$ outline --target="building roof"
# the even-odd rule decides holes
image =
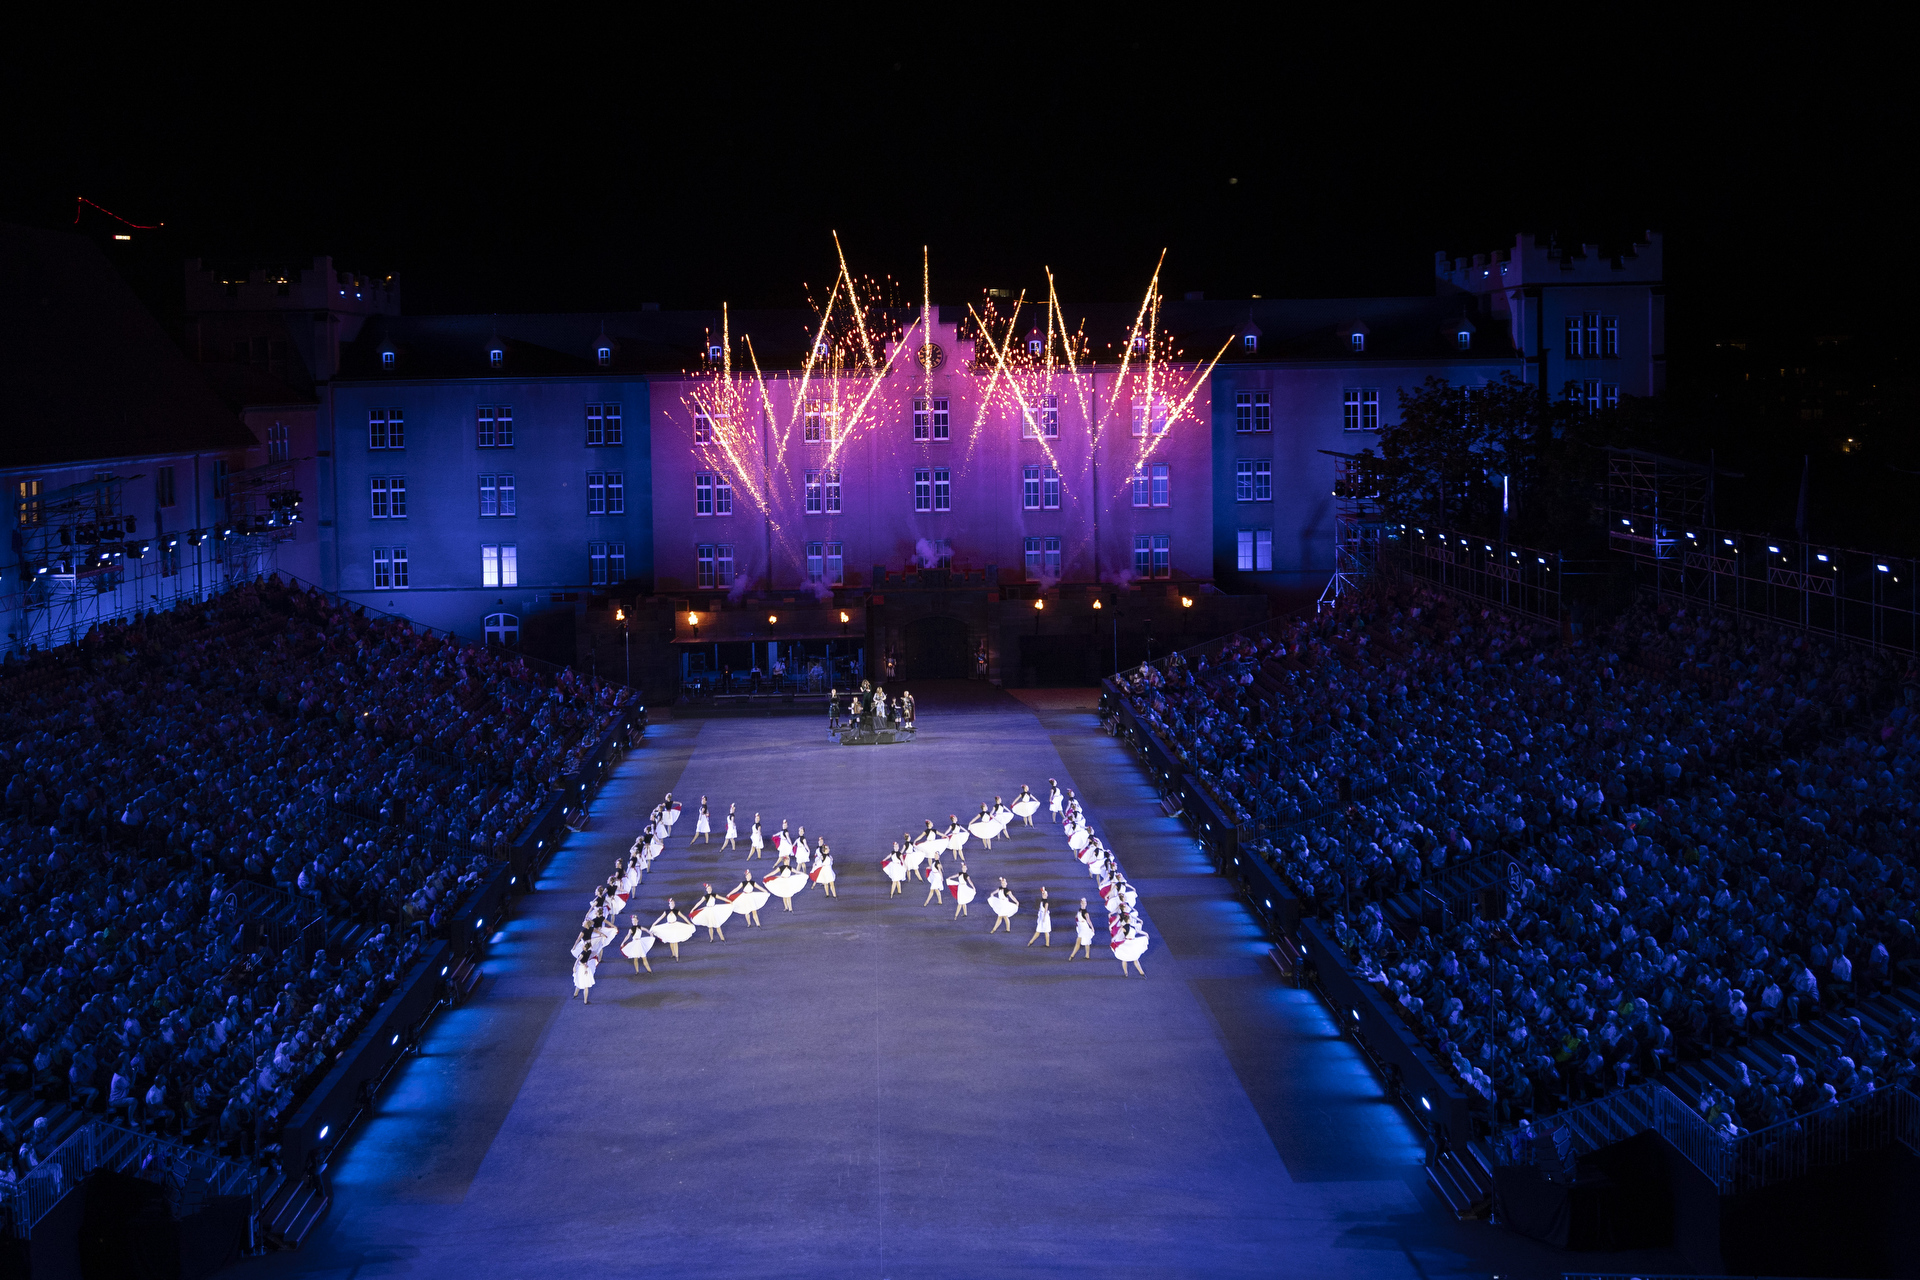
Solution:
[[[708,344],[719,342],[723,319],[719,310],[464,316],[372,316],[356,341],[341,350],[342,380],[476,378],[619,374],[671,374],[705,368]],[[1282,300],[1166,301],[1162,306],[1159,325],[1172,336],[1182,359],[1207,360],[1226,345],[1223,363],[1499,359],[1516,355],[1504,326],[1475,320],[1473,346],[1462,353],[1455,336],[1475,303],[1457,294],[1449,297]],[[801,366],[818,318],[807,309],[734,311],[726,320],[733,339],[749,336],[762,369],[789,369]],[[1138,310],[1135,305],[1095,304],[1063,307],[1068,329],[1084,332],[1097,360],[1118,359]],[[940,323],[972,327],[967,306],[938,306]],[[1261,334],[1257,351],[1248,352],[1238,340],[1251,324]],[[1043,312],[1030,307],[1017,318],[1023,336],[1030,316],[1044,324]],[[1357,329],[1369,334],[1363,353],[1353,352],[1350,335]],[[890,315],[896,326],[910,324],[916,312],[904,308]],[[609,347],[608,365],[599,365],[597,350]],[[502,351],[501,365],[492,365],[490,351]]]
[[[178,348],[92,241],[77,235],[0,224],[0,412],[0,468],[54,465],[147,454],[247,448],[259,443],[193,362]]]

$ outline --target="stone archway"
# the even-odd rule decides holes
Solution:
[[[921,680],[934,679],[964,679],[971,675],[972,660],[966,623],[960,618],[948,616],[930,616],[908,623],[904,629],[904,655],[899,674],[901,678]]]

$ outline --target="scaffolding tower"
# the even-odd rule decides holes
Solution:
[[[1333,492],[1336,502],[1334,517],[1334,570],[1316,606],[1322,610],[1332,606],[1342,594],[1349,592],[1377,571],[1382,540],[1393,535],[1378,501],[1377,459],[1368,454],[1352,454],[1321,450],[1337,460]]]
[[[301,496],[294,484],[295,461],[289,458],[227,475],[225,482],[227,518],[220,542],[228,578],[247,581],[276,571],[278,545],[293,538],[302,515]]]

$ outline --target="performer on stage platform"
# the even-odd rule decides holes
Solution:
[[[792,896],[806,887],[808,881],[805,873],[797,869],[791,853],[782,853],[777,860],[774,869],[762,879],[769,891],[782,900],[784,911],[792,911]]]
[[[761,816],[757,811],[753,816],[749,838],[750,849],[749,854],[750,859],[763,857],[763,853],[765,846],[762,825]]]
[[[1063,816],[1063,795],[1056,779],[1049,779],[1050,789],[1049,809],[1050,815],[1055,821],[1060,821]]]
[[[668,942],[673,958],[679,959],[678,945],[693,936],[695,929],[688,917],[676,908],[675,900],[670,898],[667,908],[650,927],[655,937]]]
[[[803,824],[798,830],[793,842],[796,868],[804,872],[811,869],[811,863],[812,853],[806,837],[806,829]]]
[[[810,873],[810,879],[822,888],[824,895],[831,898],[837,897],[836,883],[837,878],[829,845],[823,839],[816,850],[813,868]]]
[[[925,878],[928,885],[928,894],[922,905],[928,905],[940,898],[945,888],[945,881],[940,862],[939,854],[935,852],[928,858],[924,871]]]
[[[1042,886],[1036,909],[1035,930],[1027,945],[1031,945],[1032,941],[1045,937],[1045,945],[1050,948],[1051,918],[1047,887]]]
[[[1004,838],[1008,829],[1012,823],[1014,816],[1012,809],[1006,805],[1002,797],[995,795],[992,816],[996,827],[995,838]]]
[[[1129,913],[1121,917],[1117,928],[1113,935],[1112,951],[1121,964],[1124,977],[1127,973],[1127,966],[1131,963],[1140,976],[1144,976],[1144,971],[1139,962],[1139,957],[1148,946],[1148,938],[1143,926]]]
[[[977,890],[963,860],[955,875],[948,882],[948,887],[954,895],[957,904],[954,919],[970,914],[967,908],[976,895]]]
[[[753,878],[750,869],[743,872],[743,880],[728,896],[735,914],[745,917],[755,928],[761,925],[758,913],[770,896],[769,891]]]
[[[627,936],[621,943],[621,953],[634,961],[634,972],[639,973],[643,964],[647,972],[651,974],[651,968],[647,956],[655,940],[652,934],[640,924],[638,916],[631,916],[632,926]]]
[[[732,915],[732,907],[729,901],[713,891],[711,884],[704,884],[702,896],[698,899],[689,917],[696,926],[708,929],[709,940],[724,940],[724,924]]]
[[[840,713],[837,689],[830,690],[828,710],[828,736],[831,740],[838,732],[840,721]]]
[[[950,824],[943,834],[945,847],[955,853],[961,853],[969,837],[969,833],[966,827],[962,825],[956,814],[950,814]]]
[[[663,818],[670,832],[671,827],[677,822],[682,807],[672,799],[672,793],[668,792],[663,803]]]
[[[984,847],[990,850],[992,840],[997,831],[997,825],[986,803],[982,802],[979,812],[969,823],[967,829],[971,835],[982,840]]]
[[[900,701],[903,709],[902,720],[902,727],[908,732],[914,731],[916,724],[916,712],[915,701],[910,692],[903,691]]]
[[[883,860],[882,868],[890,882],[890,896],[899,896],[902,891],[902,885],[909,872],[905,855],[901,843],[896,841],[887,857]]]
[[[722,851],[736,851],[738,834],[736,820],[736,807],[735,803],[730,803],[726,821],[726,827],[722,847]]]
[[[1023,821],[1024,825],[1029,827],[1033,826],[1033,817],[1040,807],[1040,801],[1033,796],[1029,787],[1024,783],[1011,806],[1012,812]]]
[[[595,982],[595,972],[599,963],[598,956],[590,953],[576,960],[573,969],[573,980],[576,991],[584,1003],[590,1003],[589,996],[590,991]]]
[[[1085,950],[1087,958],[1091,960],[1091,944],[1094,938],[1094,925],[1087,907],[1087,899],[1082,898],[1075,920],[1075,929],[1076,943],[1069,956],[1070,960]]]
[[[1019,905],[1018,899],[1010,888],[1005,877],[1000,877],[998,886],[989,895],[989,905],[997,918],[989,933],[998,931],[1004,927],[1011,935],[1011,918],[1017,913]]]
[[[695,834],[690,840],[690,845],[699,841],[704,837],[707,843],[711,844],[711,829],[708,798],[703,795],[700,800],[696,823]]]

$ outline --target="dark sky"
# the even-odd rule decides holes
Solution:
[[[339,266],[400,275],[409,312],[795,304],[834,271],[830,231],[838,229],[856,272],[905,278],[917,296],[920,245],[931,245],[936,296],[952,302],[987,287],[1039,287],[1050,264],[1067,299],[1135,298],[1164,247],[1166,289],[1226,296],[1430,291],[1432,253],[1495,249],[1523,228],[1619,243],[1652,226],[1666,232],[1675,326],[1703,337],[1772,326],[1827,331],[1898,312],[1895,186],[1908,163],[1898,81],[1876,72],[1878,36],[1809,26],[1674,32],[1645,17],[1528,35],[1496,20],[1411,30],[1385,9],[1343,25],[1199,6],[1046,29],[1017,10],[945,10],[923,26],[821,11],[820,25],[770,31],[732,8],[688,29],[581,21],[490,30],[477,10],[448,30],[123,30],[112,52],[80,54],[72,39],[11,42],[0,217],[37,225],[70,224],[79,194],[165,233],[140,233],[139,251],[159,263],[202,254],[224,262],[295,262],[329,251]]]

